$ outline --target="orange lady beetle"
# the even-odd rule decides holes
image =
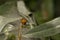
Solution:
[[[25,18],[22,18],[21,21],[22,24],[25,25],[27,21]]]

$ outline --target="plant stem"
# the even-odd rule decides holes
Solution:
[[[22,38],[22,25],[21,23],[19,28],[18,26],[18,40],[21,40]]]

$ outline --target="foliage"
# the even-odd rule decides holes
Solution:
[[[7,40],[16,40],[16,38],[14,34],[9,34]]]
[[[11,22],[13,22],[20,19],[19,15],[17,14],[18,12],[16,10],[15,1],[13,2],[14,1],[10,2],[7,2],[4,4],[0,6],[0,32],[1,32],[5,25]],[[2,20],[2,21],[1,22],[1,20]]]
[[[25,1],[25,2],[29,2],[27,4],[29,8],[28,9],[30,9],[31,11],[34,11],[35,14],[33,14],[37,20],[38,24],[40,24],[40,25],[28,31],[25,35],[22,35],[23,37],[28,37],[28,38],[31,38],[32,37],[32,38],[44,38],[44,37],[50,37],[51,36],[52,39],[54,39],[54,40],[60,40],[59,37],[60,37],[60,34],[59,33],[60,33],[60,17],[46,23],[43,22],[46,22],[47,20],[43,20],[43,17],[42,17],[42,11],[40,9],[38,9],[36,0]],[[9,23],[16,21],[16,20],[19,20],[20,18],[20,16],[17,13],[19,13],[17,12],[16,5],[15,5],[16,1],[12,1],[12,2],[7,2],[2,5],[2,4],[0,5],[0,33],[5,26],[6,25]],[[48,13],[49,14],[48,17],[49,19],[52,18],[53,15],[53,4],[51,0],[45,0],[44,3],[45,4],[45,10],[47,10]],[[15,35],[14,34],[12,34],[8,36],[8,39],[7,40],[15,40]],[[41,23],[44,23],[44,24],[41,24]],[[12,11],[14,11],[12,12]],[[3,20],[1,21],[1,20]],[[37,9],[38,9],[38,10]],[[37,11],[36,10],[37,10]],[[57,35],[56,35],[57,34]]]
[[[59,36],[55,34],[59,34],[60,32],[59,33],[60,29],[60,17],[59,17],[55,19],[46,23],[42,24],[41,25],[34,28],[29,31],[24,35],[22,36],[29,38],[42,38],[51,36],[52,38],[52,39],[56,37],[58,37]],[[59,38],[55,38],[57,39]],[[55,35],[57,36],[54,36]]]

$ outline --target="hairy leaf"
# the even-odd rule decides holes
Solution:
[[[57,18],[49,22],[42,24],[39,26],[32,29],[26,33],[24,37],[31,37],[35,38],[46,37],[55,35],[59,33],[60,33],[59,30],[60,32],[60,17]]]

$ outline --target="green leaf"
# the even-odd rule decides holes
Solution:
[[[15,26],[11,25],[12,24],[8,24],[3,28],[2,32],[7,32],[11,31],[15,29]]]
[[[31,37],[35,38],[46,37],[52,36],[57,34],[60,33],[60,17],[57,18],[49,22],[42,24],[39,26],[34,28],[29,31],[24,35],[22,36],[26,37],[30,38],[28,37],[32,38]]]
[[[15,3],[17,2],[13,1],[11,2],[7,2],[4,4],[0,6],[0,20],[1,18],[0,23],[0,32],[1,32],[5,25],[11,22],[13,22],[20,19],[21,18],[18,14],[17,8]],[[2,20],[2,21],[1,22],[1,20]]]

